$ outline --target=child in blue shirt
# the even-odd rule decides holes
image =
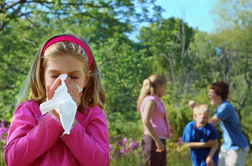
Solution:
[[[186,142],[190,149],[191,158],[192,160],[193,166],[217,166],[218,164],[218,142],[217,140],[219,137],[213,125],[209,123],[208,122],[209,114],[210,112],[208,106],[205,104],[199,104],[193,108],[193,112],[195,121],[189,122],[186,126],[183,133],[182,140],[184,142]]]
[[[229,93],[229,87],[226,83],[222,82],[215,82],[210,85],[208,95],[210,99],[211,104],[216,105],[215,113],[213,117],[208,120],[214,126],[219,125],[223,135],[224,140],[220,149],[219,160],[219,166],[245,166],[249,150],[249,144],[244,134],[243,134],[241,126],[239,122],[239,117],[236,112],[234,108],[227,100]]]

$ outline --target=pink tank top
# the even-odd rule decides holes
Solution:
[[[156,104],[155,110],[153,112],[152,116],[150,120],[150,122],[152,125],[159,138],[165,137],[168,138],[170,137],[170,130],[169,123],[167,117],[166,111],[163,103],[157,95],[152,95],[150,96],[146,96],[143,101],[140,108],[141,116],[143,117],[144,106],[145,106],[148,101],[154,101]],[[150,135],[150,134],[146,128],[144,130],[144,134]]]

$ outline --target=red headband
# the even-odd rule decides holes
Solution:
[[[82,47],[86,53],[88,57],[89,65],[89,70],[91,69],[92,61],[92,55],[87,46],[80,40],[79,39],[72,36],[59,36],[57,37],[56,37],[47,42],[42,51],[41,56],[42,58],[44,55],[44,53],[47,48],[51,45],[58,42],[65,41],[72,42]]]

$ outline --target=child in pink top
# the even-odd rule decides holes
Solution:
[[[161,102],[160,98],[165,94],[166,86],[166,80],[163,76],[157,75],[151,75],[149,78],[144,80],[140,95],[138,99],[138,103],[137,108],[141,112],[142,120],[144,127],[144,136],[142,140],[142,146],[144,153],[146,162],[146,166],[167,166],[166,155],[166,150],[165,146],[166,142],[166,139],[171,137],[171,133],[164,104]]]
[[[109,163],[109,142],[107,121],[104,112],[102,111],[105,101],[105,95],[103,87],[101,83],[100,76],[93,54],[87,42],[72,35],[68,34],[61,34],[50,38],[42,44],[36,55],[25,85],[19,101],[11,123],[5,151],[5,161],[8,166],[13,166],[17,165],[28,166],[34,165],[39,166],[51,165],[58,166],[107,166]],[[69,134],[63,134],[64,131],[59,114],[56,110],[52,110],[46,114],[42,115],[40,108],[41,103],[48,101],[54,97],[54,91],[62,84],[59,75],[66,73],[68,77],[65,81],[68,92],[78,108]],[[24,102],[23,101],[29,92],[30,99]],[[82,89],[80,93],[78,89],[78,86]],[[69,112],[73,112],[74,110],[69,109]]]

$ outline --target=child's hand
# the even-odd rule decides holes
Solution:
[[[53,98],[54,94],[54,92],[61,84],[61,79],[58,77],[51,86],[47,86],[46,89],[46,97],[47,95],[46,101],[47,101]],[[51,113],[55,115],[58,119],[60,119],[59,114],[54,110],[52,110]]]
[[[51,86],[47,86],[46,89],[46,90],[47,100],[46,98],[47,101],[53,98],[54,92],[61,84],[61,79],[58,77]]]
[[[211,147],[215,145],[215,140],[209,139],[211,140],[209,140],[205,143],[208,144],[208,147]]]
[[[196,103],[194,100],[190,100],[188,103],[188,107],[189,106],[192,111],[194,107],[195,107]]]
[[[206,164],[209,166],[216,166],[213,160],[212,161],[212,157],[208,156],[206,159]]]
[[[156,142],[157,149],[156,152],[163,152],[165,149],[164,144],[159,140],[160,141]]]
[[[80,94],[77,87],[75,83],[72,79],[68,78],[67,77],[66,81],[65,81],[68,88],[68,92],[71,96],[74,101],[75,101],[77,105],[78,107],[80,103],[80,99],[82,95],[82,91]]]

